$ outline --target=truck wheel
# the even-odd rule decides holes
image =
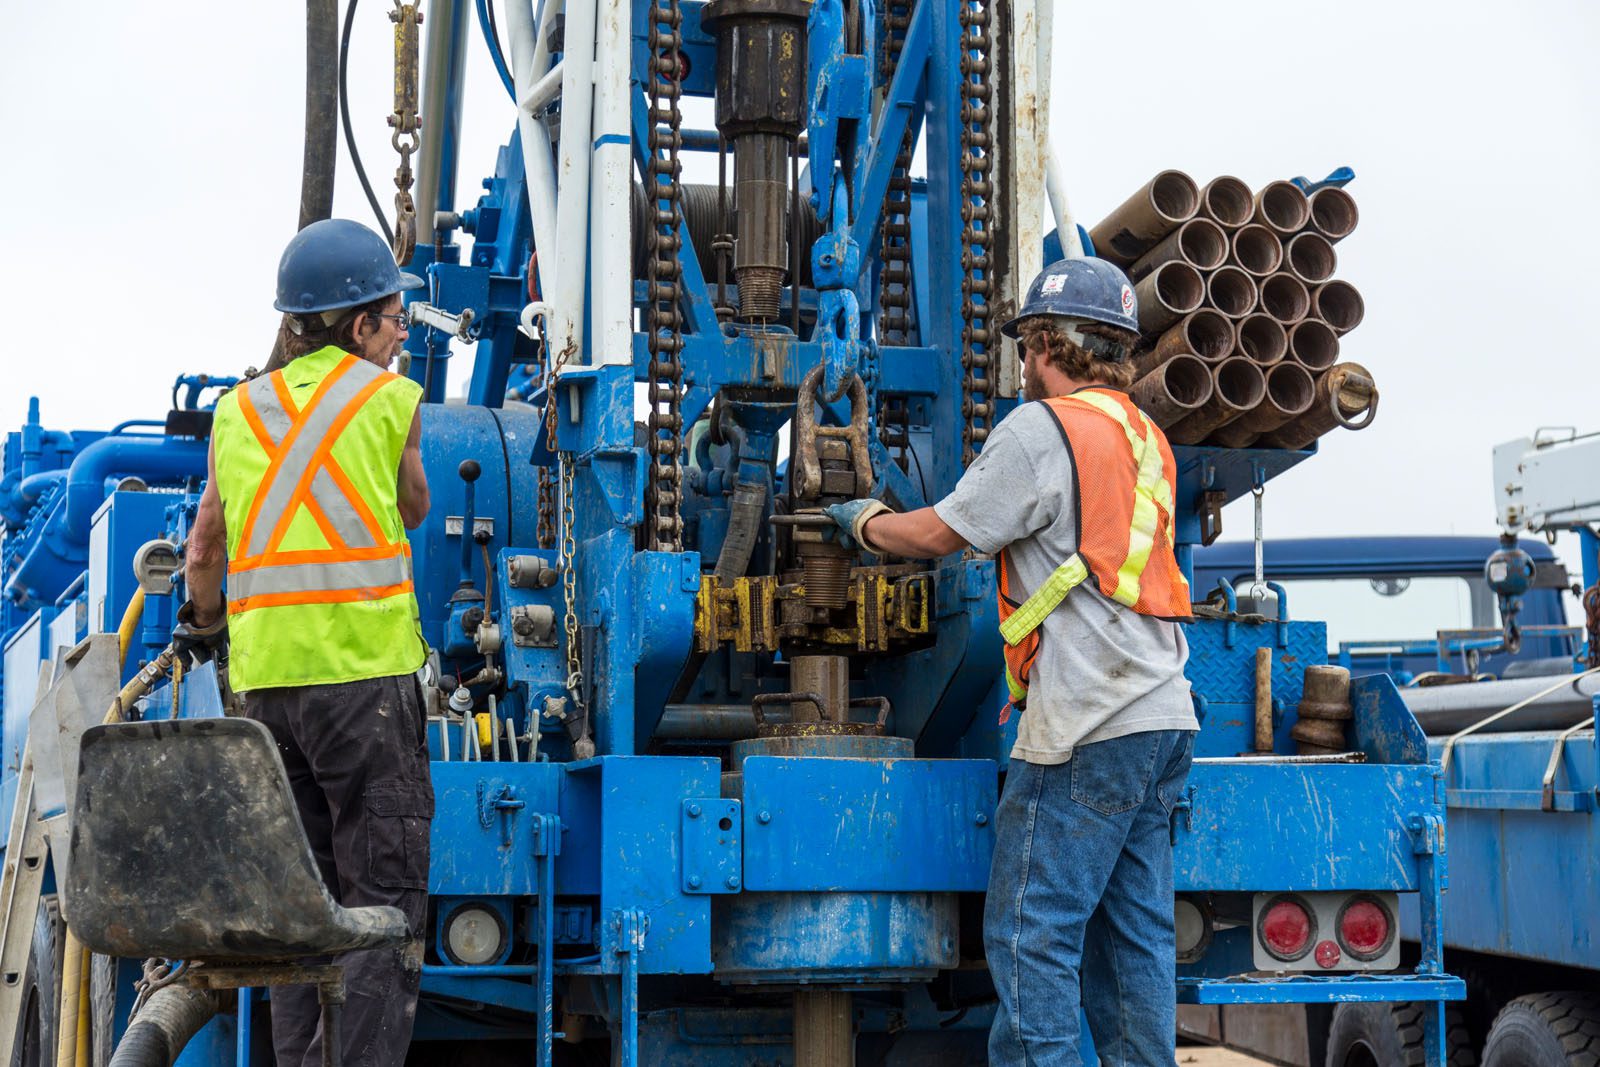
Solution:
[[[23,981],[22,1006],[12,1058],[12,1067],[48,1067],[54,1061],[55,1039],[61,969],[62,925],[55,895],[40,898],[36,914],[30,957]]]
[[[1425,1064],[1424,1043],[1424,1015],[1427,1005],[1413,1002],[1391,1003],[1342,1003],[1336,1006],[1329,1029],[1326,1062],[1327,1067],[1421,1067]],[[1478,1062],[1462,1017],[1456,1007],[1447,1007],[1446,1062],[1451,1067],[1476,1067]]]
[[[1498,1014],[1490,1030],[1485,1049],[1485,1067],[1595,1067],[1600,1064],[1600,999],[1592,994],[1577,992],[1556,992],[1527,995],[1511,1000]]]

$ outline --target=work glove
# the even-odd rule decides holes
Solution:
[[[202,627],[196,624],[194,604],[186,600],[177,613],[177,622],[172,631],[172,646],[179,657],[191,660],[196,666],[208,662],[226,650],[228,638],[226,609],[223,605],[215,622]]]
[[[858,546],[876,554],[884,554],[866,538],[865,528],[868,521],[879,514],[893,513],[891,509],[878,499],[857,499],[823,508],[823,513],[833,520],[841,531],[841,543],[848,547]]]

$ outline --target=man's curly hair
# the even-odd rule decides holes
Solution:
[[[1019,343],[1024,354],[1031,352],[1042,352],[1051,364],[1074,380],[1097,382],[1118,389],[1126,389],[1134,382],[1135,370],[1133,362],[1113,363],[1097,358],[1070,339],[1060,328],[1056,318],[1041,315],[1025,319],[1019,325],[1020,336]],[[1084,333],[1122,342],[1131,350],[1137,338],[1128,331],[1097,323],[1084,323],[1078,328]]]

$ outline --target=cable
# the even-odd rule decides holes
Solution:
[[[348,52],[358,0],[349,0],[342,32],[339,53],[339,105],[344,138],[356,175],[377,220],[379,228],[387,243],[392,247],[394,242],[393,232],[371,185],[365,170],[353,135],[348,102]]]
[[[475,5],[479,23],[487,44],[496,70],[507,92],[515,103],[516,96],[513,78],[506,65],[503,51],[500,44],[498,29],[492,0],[476,0]]]

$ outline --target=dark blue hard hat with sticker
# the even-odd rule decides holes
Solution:
[[[280,260],[275,308],[285,313],[308,314],[356,306],[426,284],[421,277],[400,271],[387,243],[376,232],[358,222],[342,219],[324,219],[305,226],[289,243]]]
[[[1040,315],[1063,316],[1099,323],[1139,333],[1136,298],[1130,281],[1118,267],[1102,258],[1062,259],[1047,266],[1030,286],[1018,315],[1000,328],[1007,337],[1018,339],[1020,322],[1027,318]]]

